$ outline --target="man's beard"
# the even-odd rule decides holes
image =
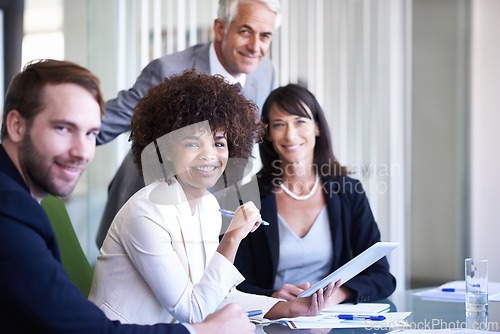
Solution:
[[[19,146],[19,159],[20,165],[31,192],[38,197],[44,197],[49,194],[61,197],[66,197],[70,195],[76,186],[77,178],[73,181],[64,182],[60,180],[58,185],[54,176],[51,176],[51,166],[54,164],[57,157],[49,157],[45,156],[37,149],[28,133],[24,137]]]

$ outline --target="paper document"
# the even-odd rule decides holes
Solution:
[[[397,327],[402,328],[407,324],[405,320],[412,312],[393,312],[383,313],[384,320],[357,319],[349,320],[339,319],[338,315],[330,313],[322,313],[315,317],[300,317],[284,319],[280,319],[279,323],[286,324],[289,328],[296,329],[327,328],[365,328],[369,330],[385,329],[389,329]]]
[[[384,303],[356,303],[358,304],[350,303],[340,303],[322,310],[323,313],[347,313],[360,314],[358,313],[367,314],[372,314],[389,311],[390,304]]]
[[[425,290],[413,293],[414,295],[428,300],[442,301],[459,302],[465,302],[465,281],[453,281],[444,284],[438,287]],[[488,282],[488,301],[500,301],[500,282]]]
[[[277,323],[288,326],[293,329],[322,328],[356,328],[365,327],[368,329],[383,329],[388,330],[396,328],[403,328],[406,324],[405,320],[412,312],[388,312],[391,304],[381,303],[359,303],[357,304],[349,303],[339,304],[326,308],[318,315],[314,317],[306,317],[284,318],[276,320],[269,320],[265,319],[255,321],[252,319],[253,322],[259,324],[266,324]]]

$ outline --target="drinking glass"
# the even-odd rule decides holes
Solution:
[[[466,312],[487,312],[488,308],[488,261],[485,259],[466,258],[465,261],[465,281],[466,289],[465,302]]]

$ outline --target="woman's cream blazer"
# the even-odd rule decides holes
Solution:
[[[191,211],[181,186],[175,181],[171,185],[158,181],[147,186],[136,193],[122,208],[113,220],[98,257],[89,299],[102,309],[108,318],[125,323],[150,324],[171,322],[177,320],[181,322],[198,322],[224,305],[231,302],[237,302],[245,311],[259,309],[265,314],[279,299],[239,292],[234,287],[245,279],[234,266],[224,256],[216,252],[221,226],[221,217],[218,211],[219,205],[214,196],[207,192],[198,207],[201,219],[201,229],[206,257],[206,266],[199,282],[193,284],[190,279],[190,263],[183,240],[189,239],[190,231],[183,224],[184,217],[191,217]]]

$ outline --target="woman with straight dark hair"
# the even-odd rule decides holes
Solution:
[[[300,293],[380,240],[380,234],[361,183],[347,175],[347,169],[338,162],[333,153],[330,132],[323,110],[312,93],[305,88],[295,84],[290,84],[273,91],[265,102],[262,112],[262,121],[268,125],[267,134],[259,147],[263,168],[258,174],[261,202],[261,217],[271,224],[265,229],[259,229],[244,239],[240,245],[235,262],[236,266],[246,279],[238,288],[243,291],[290,300],[294,300]],[[343,302],[362,302],[379,300],[388,296],[394,291],[396,284],[395,278],[390,274],[388,261],[385,257],[380,260],[341,286],[330,298],[326,305],[332,305]]]

